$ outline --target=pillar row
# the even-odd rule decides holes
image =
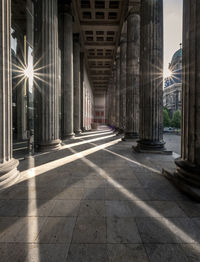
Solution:
[[[35,8],[36,12],[35,35],[35,44],[34,51],[35,49],[34,63],[39,69],[39,77],[35,72],[35,80],[38,84],[35,84],[35,139],[36,148],[40,151],[46,151],[55,149],[60,146],[59,131],[59,91],[60,91],[58,75],[58,23],[57,0],[43,0],[41,1],[37,1]]]
[[[138,150],[157,151],[164,150],[163,131],[163,119],[162,115],[163,105],[163,0],[141,0],[141,40],[140,63],[140,128],[139,126],[140,138],[137,148]]]
[[[134,11],[130,11],[127,20],[127,54],[126,61],[127,59],[126,70],[127,70],[126,75],[126,120],[125,139],[130,138],[138,138],[139,132],[139,67],[140,45],[140,17],[138,13]]]
[[[2,0],[0,4],[0,58],[1,56],[0,63],[0,189],[4,188],[9,185],[14,183],[17,179],[19,175],[17,168],[18,164],[17,160],[13,159],[12,150],[12,93],[11,70],[11,48],[10,44],[11,14],[11,0]]]

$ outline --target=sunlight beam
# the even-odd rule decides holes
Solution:
[[[100,145],[97,146],[90,149],[85,150],[81,152],[56,160],[47,163],[22,172],[21,173],[21,179],[19,179],[18,183],[20,183],[29,179],[33,171],[36,177],[37,176],[49,171],[53,170],[57,168],[67,164],[73,162],[86,156],[94,153],[98,151],[108,147],[116,144],[120,142],[122,140],[120,139],[116,139],[116,140]]]
[[[60,148],[60,150],[66,149],[69,148],[74,147],[85,144],[93,142],[99,141],[110,138],[116,136],[115,134],[112,134],[110,135],[98,138],[95,138],[90,140],[86,140],[79,142],[65,145]],[[96,147],[96,144],[95,145]]]
[[[105,132],[100,133],[96,134],[86,135],[81,135],[73,138],[74,140],[78,139],[82,139],[90,137],[98,136],[105,135],[109,133],[114,133],[111,131],[107,131]]]
[[[30,157],[31,158],[28,158],[29,173],[29,177],[33,178],[28,180],[28,204],[27,219],[28,227],[27,238],[27,242],[30,243],[33,241],[33,236],[37,236],[39,233],[38,218],[38,214],[37,195],[37,189],[35,175],[34,169],[35,165],[35,161],[34,158]],[[40,261],[40,252],[39,245],[35,243],[34,256],[35,261]],[[28,261],[32,261],[32,255],[31,250],[32,249],[28,248]],[[36,217],[33,221],[32,217]]]
[[[172,222],[167,218],[160,215],[156,210],[151,207],[144,201],[143,201],[139,198],[133,193],[128,190],[112,178],[110,177],[108,173],[91,161],[84,157],[81,160],[96,171],[99,175],[110,183],[114,188],[122,193],[129,200],[135,203],[140,208],[144,210],[154,219],[165,227],[175,235],[179,236],[185,243],[195,243],[195,240],[189,236],[189,235],[179,228]],[[71,149],[73,153],[76,153],[76,151],[72,149]],[[199,247],[195,247],[196,248],[199,252]]]

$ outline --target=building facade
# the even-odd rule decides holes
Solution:
[[[178,50],[177,50],[173,56],[170,64],[169,65],[169,69],[171,73],[170,77],[165,78],[164,88],[163,95],[163,106],[168,109],[171,117],[172,117],[174,112],[177,110],[181,111],[182,103],[182,48]]]

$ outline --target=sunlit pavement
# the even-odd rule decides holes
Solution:
[[[21,177],[17,184],[0,193],[0,261],[14,262],[18,261],[87,262],[144,262],[148,261],[155,262],[175,261],[180,262],[190,261],[195,262],[200,261],[200,205],[193,202],[174,188],[160,173],[161,168],[174,168],[174,156],[164,155],[137,154],[132,152],[133,141],[127,142],[122,142],[120,136],[116,136],[113,131],[103,128],[101,130],[84,133],[74,140],[66,141],[60,150],[50,153],[40,154],[20,162]]]

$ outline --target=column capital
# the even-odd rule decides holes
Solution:
[[[72,10],[71,3],[67,3],[69,4],[64,4],[63,9],[64,16],[65,15],[69,15],[73,16],[73,11]]]
[[[112,71],[114,71],[112,72],[116,71],[116,64],[114,64],[113,67]]]
[[[120,40],[120,44],[125,43],[127,43],[127,35],[125,34],[121,34]]]
[[[116,54],[116,60],[115,58],[116,61],[120,59],[120,50],[118,50]]]
[[[127,14],[126,19],[130,16],[136,14],[140,15],[140,3],[135,3],[134,5],[129,7]]]

